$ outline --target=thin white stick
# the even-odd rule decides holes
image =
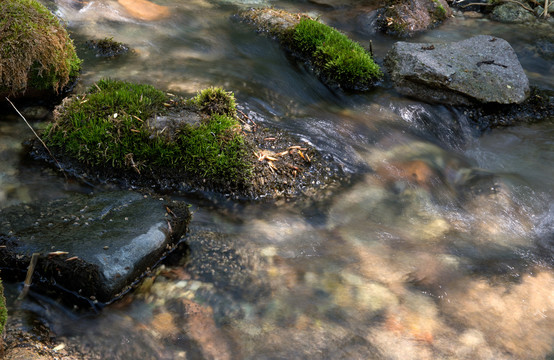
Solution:
[[[44,142],[35,131],[33,128],[26,119],[11,101],[6,97],[6,99],[20,116],[31,130],[36,137],[41,143],[45,148],[57,165],[59,169],[63,172],[64,175],[67,179],[67,177],[61,166],[55,157],[47,146]]]
[[[39,257],[40,253],[33,253],[30,262],[27,272],[26,277],[23,288],[17,299],[19,301],[23,299],[27,294],[31,285],[32,281],[32,276],[34,272],[35,267]]]

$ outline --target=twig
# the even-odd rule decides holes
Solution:
[[[247,115],[242,111],[238,109],[236,109],[240,114],[248,120],[253,123],[253,125],[257,127],[257,124]]]
[[[466,4],[462,6],[459,7],[463,8],[471,6],[491,6],[498,5],[495,3],[468,3],[470,4]]]
[[[528,7],[524,4],[518,1],[514,0],[503,0],[500,2],[505,3],[509,2],[517,4],[524,8],[524,9],[530,11],[531,13],[535,13],[534,12],[531,8]],[[471,3],[467,4],[460,7],[463,8],[474,5],[479,6],[493,6],[498,5],[495,3]]]
[[[39,257],[40,253],[33,253],[31,259],[27,272],[26,277],[23,288],[17,299],[19,301],[23,299],[27,294],[29,290],[32,280],[32,276],[34,272],[35,267]]]
[[[41,143],[50,155],[55,162],[58,167],[62,172],[63,173],[65,178],[67,179],[67,176],[60,164],[47,146],[44,142],[35,131],[33,128],[26,119],[11,101],[6,97],[6,99],[20,116],[31,130],[36,137]]]
[[[370,55],[373,59],[374,57],[373,51],[372,40],[369,40],[369,49]]]

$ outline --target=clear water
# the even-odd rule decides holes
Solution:
[[[370,2],[326,1],[335,8],[307,1],[194,1],[159,0],[155,3],[169,8],[171,16],[159,21],[142,21],[130,16],[116,0],[43,1],[66,21],[85,63],[80,89],[103,77],[145,82],[186,96],[208,86],[222,86],[234,92],[244,111],[260,123],[285,129],[310,142],[340,162],[346,170],[359,175],[359,180],[322,203],[227,203],[215,205],[196,197],[185,197],[195,211],[191,234],[211,233],[240,258],[233,274],[215,283],[203,278],[190,279],[181,265],[171,265],[152,283],[94,316],[73,313],[56,302],[36,296],[27,300],[14,316],[39,316],[61,340],[104,358],[125,359],[294,359],[298,358],[393,359],[543,359],[554,355],[554,192],[554,128],[552,120],[539,125],[499,129],[476,138],[465,118],[450,108],[425,104],[398,96],[386,81],[381,88],[366,94],[344,94],[323,86],[302,64],[289,60],[274,41],[259,35],[232,17],[240,10],[260,3],[316,15],[366,45],[371,38],[377,59],[381,60],[395,40],[374,32],[368,24],[372,18],[362,10],[377,6]],[[31,135],[15,114],[0,115],[0,206],[58,197],[86,189],[20,159],[20,141]],[[536,54],[535,47],[543,28],[529,29],[456,16],[440,27],[410,41],[454,41],[478,34],[490,34],[507,39],[515,49],[533,85],[554,89],[553,62]],[[110,37],[130,45],[136,53],[117,59],[95,58],[84,46],[85,40]],[[215,263],[224,263],[230,252],[214,253]]]

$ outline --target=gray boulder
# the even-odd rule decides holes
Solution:
[[[191,216],[185,203],[177,202],[167,202],[132,192],[119,191],[96,194],[88,196],[75,194],[67,198],[44,203],[35,203],[5,208],[0,213],[0,264],[3,276],[25,273],[33,253],[40,253],[33,276],[33,284],[52,294],[65,291],[93,301],[109,302],[127,290],[129,286],[156,264],[167,251],[173,248],[186,231]]]
[[[500,38],[484,35],[480,35],[459,42],[442,44],[397,42],[386,56],[385,63],[397,90],[401,93],[427,101],[457,105],[469,105],[477,103],[491,103],[510,104],[523,102],[529,95],[529,82],[514,51],[508,42]]]

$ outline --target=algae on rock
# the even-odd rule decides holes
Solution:
[[[282,45],[296,56],[308,62],[313,68],[315,73],[325,82],[331,85],[336,85],[348,90],[367,90],[383,76],[379,67],[374,61],[371,54],[359,44],[353,41],[337,30],[307,16],[298,14],[291,14],[281,10],[269,9],[255,9],[243,13],[242,17],[253,24],[260,30],[268,32],[279,40]]]
[[[53,14],[36,0],[2,0],[0,4],[0,11],[3,15],[0,19],[0,28],[2,32],[0,39],[0,93],[12,95],[23,95],[28,89],[37,90],[51,90],[58,92],[79,74],[81,61],[77,56],[72,41],[64,28]]]

